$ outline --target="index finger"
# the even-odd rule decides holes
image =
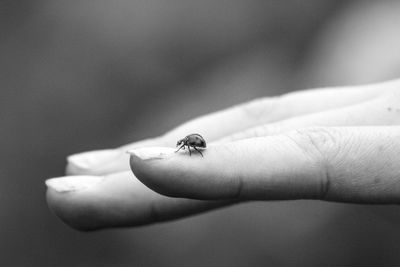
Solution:
[[[157,192],[170,196],[214,200],[230,199],[251,200],[274,200],[317,199],[340,202],[386,204],[400,204],[400,160],[398,156],[400,149],[400,126],[379,126],[377,127],[328,127],[306,128],[279,135],[246,139],[220,145],[211,146],[203,152],[204,158],[198,155],[190,156],[184,153],[176,153],[168,148],[144,148],[131,151],[131,167],[136,177],[146,185]]]

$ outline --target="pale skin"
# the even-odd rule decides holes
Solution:
[[[277,97],[259,99],[189,121],[162,136],[131,144],[115,149],[96,151],[74,155],[68,158],[67,177],[48,180],[47,200],[50,207],[61,219],[74,228],[82,230],[93,230],[110,227],[136,226],[175,219],[244,201],[257,200],[281,200],[314,199],[338,202],[373,204],[400,204],[400,80],[376,84],[299,91]],[[190,157],[185,150],[174,154],[176,141],[190,133],[200,133],[209,145],[202,152],[204,157],[195,154]]]

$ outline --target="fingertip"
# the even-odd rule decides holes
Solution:
[[[127,150],[137,147],[150,146],[159,143],[163,142],[163,138],[155,138],[141,141],[126,145],[118,148],[112,149],[94,150],[71,155],[67,157],[67,161],[66,172],[67,175],[104,175],[129,170]]]
[[[126,179],[121,175],[113,177],[89,176],[69,176],[53,178],[46,181],[47,189],[46,196],[47,204],[51,211],[65,223],[76,230],[85,231],[91,231],[123,223],[123,218],[127,216],[123,211],[123,206],[119,205],[127,201],[130,196],[126,193],[129,188],[129,183],[122,187],[120,183],[126,183]]]
[[[46,192],[46,198],[47,204],[50,210],[63,222],[72,228],[79,231],[91,231],[102,228],[99,224],[101,222],[96,220],[91,219],[92,213],[87,205],[85,208],[85,202],[78,202],[77,199],[72,198],[49,187]]]
[[[118,149],[106,149],[102,150],[97,150],[89,151],[71,155],[67,157],[67,162],[71,169],[82,170],[87,170],[94,169],[101,166],[105,163],[109,162],[118,158],[121,153]]]
[[[174,149],[166,148],[145,148],[138,150],[130,151],[131,156],[130,161],[131,170],[140,181],[153,190],[164,195],[174,197],[183,197],[195,199],[230,199],[235,196],[234,185],[236,182],[229,173],[233,164],[229,159],[234,159],[226,156],[226,151],[221,153],[221,147],[210,146],[202,152],[203,156],[194,150],[191,155],[188,151],[180,151],[176,154]]]
[[[173,166],[178,162],[171,162],[170,159],[180,155],[176,153],[174,149],[163,147],[149,147],[147,148],[143,148],[127,151],[130,156],[130,167],[135,176],[145,185],[155,191],[164,195],[171,196],[175,196],[174,191],[170,188],[174,188],[173,183],[174,171],[178,170]],[[173,164],[168,167],[166,166],[166,162]]]

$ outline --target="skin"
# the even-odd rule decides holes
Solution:
[[[59,217],[72,227],[82,230],[92,230],[110,227],[135,226],[174,219],[245,201],[258,200],[277,200],[312,199],[339,202],[373,204],[400,204],[400,106],[400,80],[377,84],[301,91],[277,97],[259,99],[192,120],[159,137],[127,145],[117,149],[87,153],[71,156],[67,168],[68,175],[89,175],[101,178],[99,182],[85,189],[58,193],[51,185],[47,192],[47,200],[50,207]],[[168,153],[169,149],[150,147],[173,147],[177,140],[191,132],[201,132],[206,141],[212,143],[203,151],[204,157],[189,157],[183,153]],[[130,155],[130,167],[127,163],[129,156],[124,152],[136,148]],[[157,156],[157,151],[166,151]]]

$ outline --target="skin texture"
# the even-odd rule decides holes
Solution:
[[[59,217],[72,227],[83,230],[90,230],[111,227],[143,225],[182,217],[244,201],[265,200],[315,199],[340,202],[372,204],[400,204],[400,196],[400,80],[361,86],[300,91],[277,97],[259,99],[189,121],[162,136],[111,150],[80,154],[70,157],[67,169],[69,175],[88,175],[99,178],[95,184],[82,186],[81,179],[71,176],[48,181],[47,201],[50,207]],[[189,157],[184,153],[175,153],[173,147],[177,140],[191,132],[201,132],[206,142],[211,142],[203,152],[204,157]],[[71,190],[60,190],[61,182]]]

